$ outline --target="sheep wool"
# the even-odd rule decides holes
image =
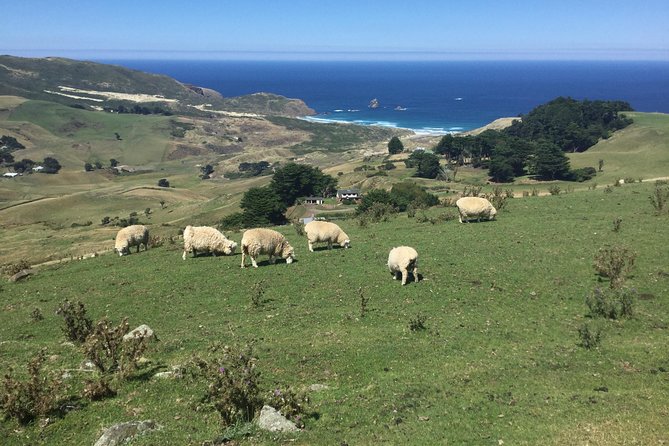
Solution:
[[[215,256],[220,254],[227,255],[234,254],[238,244],[226,238],[224,234],[212,227],[202,226],[189,226],[185,228],[183,233],[184,243],[184,249],[182,257],[184,261],[188,253],[192,252],[194,257],[200,252],[210,252]]]
[[[418,256],[417,252],[414,248],[406,246],[391,248],[389,255],[387,265],[395,281],[401,273],[402,285],[406,284],[408,277],[408,273],[411,272],[415,282],[419,281],[417,266]]]
[[[148,250],[149,232],[146,226],[142,225],[131,225],[119,230],[116,236],[115,243],[115,250],[121,257],[125,254],[130,254],[130,248],[136,245],[138,253],[142,244],[144,245],[144,249]]]
[[[293,262],[294,256],[294,252],[293,248],[282,234],[274,230],[262,228],[257,228],[245,231],[242,237],[241,244],[242,256],[241,267],[245,269],[245,256],[247,255],[251,257],[253,267],[257,268],[256,258],[261,254],[265,254],[269,256],[269,260],[272,265],[275,261],[275,257],[280,257],[286,260],[287,265]]]
[[[345,248],[350,248],[350,240],[348,236],[337,224],[323,221],[312,221],[305,225],[304,229],[308,239],[308,245],[309,251],[313,252],[313,244],[315,243],[324,242],[328,244],[328,249],[332,249],[332,244],[336,243]]]
[[[459,213],[459,219],[460,223],[466,222],[470,220],[475,219],[480,222],[481,219],[494,220],[497,212],[493,205],[487,199],[479,197],[463,197],[458,199],[456,203]]]

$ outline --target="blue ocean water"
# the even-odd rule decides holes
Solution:
[[[149,72],[165,74],[183,82],[213,89],[228,97],[258,92],[269,92],[303,100],[319,114],[311,119],[330,121],[341,121],[409,128],[419,132],[440,133],[472,129],[486,124],[500,117],[516,116],[559,96],[568,96],[578,99],[606,99],[627,101],[638,111],[669,113],[669,62],[466,61],[404,62],[233,61],[149,60],[99,60]],[[373,98],[379,99],[379,107],[371,110],[368,106]]]

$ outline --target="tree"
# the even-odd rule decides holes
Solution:
[[[561,149],[557,145],[549,143],[542,143],[538,146],[534,161],[534,172],[538,179],[545,180],[551,180],[570,179],[570,167],[569,160]]]
[[[94,164],[95,168],[98,169],[102,169],[102,163],[98,161],[97,160]]]
[[[415,207],[421,208],[434,206],[440,202],[437,196],[428,192],[417,184],[410,181],[405,181],[405,182],[394,184],[390,192],[390,196],[393,206],[397,208],[400,211],[405,211],[410,204]]]
[[[120,163],[115,159],[113,158],[111,159],[110,160],[110,167],[114,168],[115,167]]]
[[[57,159],[56,159],[52,157],[46,157],[43,161],[43,165],[44,169],[43,172],[49,174],[56,174],[61,168],[61,166]]]
[[[337,180],[331,176],[323,173],[317,168],[306,165],[293,163],[289,163],[275,171],[270,186],[273,191],[278,195],[286,206],[290,206],[294,204],[297,198],[305,196],[318,195],[329,196],[336,190],[337,184]]]
[[[21,173],[32,168],[36,164],[33,160],[29,159],[23,159],[17,162],[14,162],[13,166],[15,171]]]
[[[89,172],[93,170],[93,168],[92,164],[87,162],[86,164],[85,162],[84,168],[86,172]]]
[[[397,136],[393,136],[388,143],[388,148],[389,154],[396,154],[401,153],[404,151],[404,147],[402,142],[401,141]]]
[[[0,163],[7,164],[12,164],[14,161],[14,157],[9,151],[3,150],[1,151],[0,152]]]
[[[604,164],[604,160],[602,159],[601,158],[598,162],[598,171],[601,172],[602,172]]]
[[[214,169],[212,165],[208,164],[204,166],[200,167],[201,173],[200,177],[203,179],[209,179],[212,172],[213,174],[214,170]]]
[[[240,206],[243,210],[244,222],[246,226],[259,226],[269,224],[281,224],[286,222],[285,215],[286,207],[280,196],[270,187],[265,187],[255,187],[246,191],[241,199]]]
[[[168,180],[164,178],[163,178],[158,181],[158,185],[159,187],[163,187],[167,188],[170,187],[170,184]]]
[[[490,163],[489,174],[493,182],[502,182],[500,183],[510,182],[514,180],[514,169],[509,163],[507,159],[501,156],[494,156]]]
[[[422,151],[414,151],[405,162],[406,167],[417,167],[414,176],[433,179],[437,177],[440,172],[439,157],[431,153]]]
[[[389,192],[385,190],[381,189],[373,189],[364,195],[356,209],[358,213],[362,213],[368,210],[375,203],[379,203],[384,204],[393,205],[393,200]]]

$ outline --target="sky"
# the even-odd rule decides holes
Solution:
[[[506,59],[529,60],[542,59],[577,60],[669,60],[669,0],[406,0],[217,0],[0,0],[3,27],[0,39],[0,53],[21,56],[57,56],[79,58],[235,59],[406,60],[493,60]]]

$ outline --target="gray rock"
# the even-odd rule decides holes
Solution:
[[[87,371],[91,371],[95,370],[95,364],[89,360],[84,360],[80,365],[80,370]]]
[[[126,341],[130,340],[136,337],[144,338],[148,339],[152,339],[155,337],[152,329],[147,325],[143,324],[123,336],[123,340]]]
[[[158,428],[158,426],[153,420],[147,420],[145,421],[137,421],[121,423],[117,424],[106,429],[101,436],[93,446],[114,446],[121,445],[129,439],[136,436]]]
[[[298,431],[297,426],[283,416],[275,409],[269,406],[263,406],[260,414],[256,422],[259,428],[272,432],[287,432]]]
[[[317,392],[329,389],[329,386],[328,386],[324,384],[313,384],[309,386],[309,390],[313,392]]]
[[[35,273],[33,272],[36,272],[32,269],[23,269],[9,278],[9,282],[16,282],[18,281],[26,278]]]

